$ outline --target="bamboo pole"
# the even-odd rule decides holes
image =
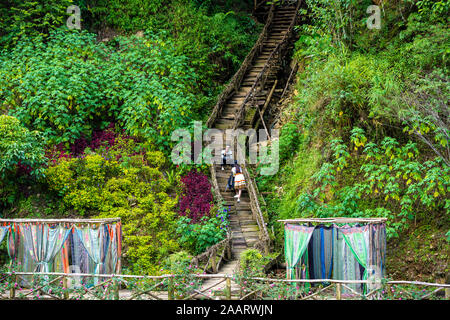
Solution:
[[[218,267],[216,263],[216,249],[213,249],[211,253],[211,265],[213,273],[217,273],[218,271]]]
[[[171,277],[169,278],[168,291],[168,300],[174,300],[174,292],[173,277]]]
[[[340,283],[336,283],[336,298],[337,300],[341,300],[341,285]]]
[[[280,102],[283,99],[284,95],[285,94],[290,82],[291,78],[298,66],[298,62],[296,61],[294,66],[291,71],[285,86],[280,97]]]
[[[164,282],[160,282],[152,287],[150,289],[133,294],[128,300],[132,300],[137,297],[146,294],[151,295],[153,297],[155,296],[149,293],[158,287],[164,284],[162,283]],[[158,298],[154,298],[157,300],[158,300]]]
[[[67,300],[69,299],[68,284],[67,277],[65,276],[63,276],[63,286],[65,289],[64,293],[63,296],[64,294],[64,299]]]
[[[295,219],[291,219],[277,220],[278,222],[289,223],[344,223],[381,223],[387,221],[387,218],[352,218],[340,217],[336,217],[334,218],[323,218]]]
[[[226,280],[226,298],[227,300],[231,300],[231,282],[230,278],[227,277]]]
[[[4,222],[9,223],[46,223],[50,224],[61,223],[70,223],[91,224],[96,224],[100,223],[100,224],[116,222],[120,222],[122,220],[119,218],[106,218],[104,219],[0,219],[0,223]]]
[[[267,136],[269,140],[271,139],[266,125],[263,118],[265,112],[270,102],[274,91],[278,82],[276,79],[271,89],[263,107],[262,110],[257,106],[260,118],[256,121],[255,128],[257,129],[259,125],[259,120],[261,121],[263,125],[266,132]]]
[[[11,279],[14,279],[14,284],[10,289],[10,299],[14,299],[15,297],[15,285],[17,282],[18,276],[16,275]]]
[[[119,289],[120,291],[120,281],[119,281],[116,279],[113,280],[114,284],[114,300],[119,300],[120,298]]]

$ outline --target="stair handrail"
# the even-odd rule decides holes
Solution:
[[[233,129],[236,129],[242,122],[243,118],[245,114],[245,107],[247,103],[250,99],[254,100],[256,96],[256,90],[257,86],[261,83],[263,77],[267,69],[278,52],[284,49],[288,39],[291,37],[293,28],[296,24],[297,20],[299,16],[298,14],[300,6],[302,1],[298,0],[294,16],[285,34],[280,42],[276,46],[272,51],[268,59],[263,68],[258,74],[251,88],[245,97],[238,111],[234,122]],[[280,58],[281,54],[277,56]],[[263,85],[261,89],[263,91]]]
[[[213,109],[209,118],[206,124],[207,128],[211,128],[214,123],[217,119],[217,117],[221,114],[223,106],[224,106],[230,97],[232,93],[238,90],[241,85],[244,76],[248,69],[251,65],[256,53],[261,51],[263,43],[267,36],[269,27],[271,25],[273,18],[275,5],[273,3],[269,10],[268,16],[265,24],[256,42],[249,53],[247,55],[237,72],[233,76],[229,83],[219,96],[216,104]]]
[[[259,229],[259,244],[255,245],[255,247],[260,246],[262,250],[265,254],[269,254],[270,242],[270,237],[264,217],[263,213],[259,204],[259,192],[245,164],[242,164],[241,168],[245,178],[247,182],[247,189],[250,199],[250,206],[253,215],[256,219]]]
[[[207,261],[203,268],[203,272],[217,273],[224,258],[227,257],[230,259],[231,251],[231,232],[229,226],[227,230],[227,235],[224,239],[217,243],[207,248],[204,252],[192,257],[191,264],[197,267],[199,266],[200,261]],[[221,248],[222,252],[218,260],[216,260],[216,254]],[[211,269],[207,268],[209,267],[211,261]]]

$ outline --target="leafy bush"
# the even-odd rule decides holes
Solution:
[[[296,151],[299,145],[301,137],[300,133],[298,129],[298,126],[292,123],[288,123],[282,127],[281,132],[279,146],[280,159],[280,163],[283,163],[287,159]]]
[[[78,215],[102,217],[120,217],[123,223],[124,245],[124,255],[129,269],[138,273],[158,273],[160,269],[159,265],[167,255],[179,248],[175,237],[176,197],[170,196],[171,187],[164,177],[161,169],[165,162],[164,155],[158,151],[149,151],[133,139],[120,135],[115,138],[114,146],[102,146],[94,152],[88,150],[78,158],[62,158],[55,164],[50,166],[46,171],[49,188],[60,195],[66,208],[75,210]]]
[[[411,240],[404,240],[413,228],[423,225],[433,225],[444,234],[448,231],[449,203],[446,195],[449,191],[448,104],[448,33],[445,14],[438,17],[435,13],[448,11],[448,1],[405,1],[383,2],[381,6],[381,30],[369,30],[366,25],[368,2],[307,0],[309,21],[299,27],[300,33],[294,55],[299,61],[300,69],[292,103],[283,110],[282,133],[280,139],[280,158],[284,160],[277,175],[273,177],[259,177],[258,184],[260,191],[270,193],[265,197],[270,213],[270,221],[276,232],[276,245],[283,247],[284,227],[275,221],[280,218],[345,216],[356,217],[386,217],[389,245],[395,245],[395,241],[406,244],[402,255],[414,251]],[[288,143],[296,126],[301,138],[298,146],[292,148],[290,143],[282,147],[283,139]],[[436,258],[435,265],[445,264],[444,259]]]
[[[8,0],[0,2],[0,46],[13,46],[22,38],[40,35],[47,36],[50,31],[64,24],[69,15],[66,13],[66,9],[72,4],[73,0],[46,0],[32,1]]]
[[[350,148],[343,144],[341,139],[334,140],[332,144],[335,159],[333,163],[325,162],[320,169],[312,177],[316,187],[311,194],[305,193],[299,196],[298,201],[297,214],[308,216],[312,214],[319,217],[342,216],[362,217],[379,216],[388,218],[387,225],[387,232],[388,238],[396,236],[408,226],[408,222],[426,217],[424,212],[448,210],[450,203],[446,196],[450,189],[450,170],[439,157],[425,161],[419,157],[419,151],[415,143],[410,141],[402,146],[396,139],[386,136],[379,145],[373,142],[366,143],[367,139],[360,128],[354,128],[352,132],[352,144],[354,150],[351,161],[349,157]],[[359,167],[359,171],[364,174],[357,181],[351,182],[337,175],[340,170],[344,174],[356,176],[359,172],[348,168],[348,161]]]
[[[264,266],[263,261],[263,257],[259,250],[251,248],[243,251],[240,255],[240,272],[248,276],[253,276],[255,277],[264,275],[263,268]]]
[[[185,251],[181,251],[171,254],[165,261],[164,268],[160,270],[166,274],[170,273],[174,275],[172,282],[174,293],[177,299],[181,299],[187,295],[192,294],[194,289],[200,288],[202,284],[202,280],[193,276],[192,274],[200,273],[202,271],[191,264],[192,257]],[[167,280],[167,285],[169,285]]]
[[[218,209],[216,215],[211,217],[203,216],[197,223],[193,223],[192,219],[183,216],[178,219],[176,223],[176,232],[180,236],[179,241],[180,245],[194,254],[199,254],[205,251],[209,247],[223,240],[226,236],[229,224],[228,217],[228,209],[224,208],[225,209]]]
[[[155,144],[162,150],[170,148],[170,132],[179,127],[186,127],[190,122],[194,98],[192,91],[196,75],[188,65],[186,57],[176,54],[171,40],[163,41],[155,36],[143,38],[133,37],[117,37],[111,46],[96,43],[94,34],[59,30],[51,33],[48,43],[44,44],[42,37],[21,41],[11,52],[6,52],[1,56],[0,81],[0,100],[3,107],[29,127],[41,130],[53,143],[72,142],[84,136],[90,136],[94,128],[104,129],[113,119],[130,134],[142,137]]]
[[[0,204],[4,205],[13,203],[19,192],[19,185],[30,180],[29,178],[39,178],[43,176],[45,160],[44,151],[44,140],[41,134],[36,131],[30,131],[21,125],[20,121],[13,117],[5,115],[0,115]]]
[[[191,220],[194,223],[198,222],[203,216],[208,216],[212,207],[213,196],[211,190],[211,185],[208,180],[207,176],[195,170],[192,170],[185,176],[180,179],[183,184],[183,189],[179,205],[179,209],[180,215],[185,216]]]
[[[0,177],[4,179],[16,170],[18,165],[27,166],[31,168],[30,174],[36,176],[42,175],[43,171],[42,165],[45,163],[44,150],[44,141],[40,133],[36,131],[30,131],[22,125],[19,120],[13,117],[5,115],[0,115],[0,135],[2,138],[0,141]]]

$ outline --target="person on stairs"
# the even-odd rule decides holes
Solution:
[[[221,169],[224,170],[224,166],[227,164],[227,160],[229,164],[232,160],[232,153],[231,149],[229,145],[227,145],[226,148],[221,151],[222,161],[222,165]]]
[[[232,164],[231,173],[228,179],[228,181],[227,185],[225,189],[225,193],[227,190],[231,190],[235,191],[235,184],[236,168],[238,167],[240,168],[237,162],[237,160],[234,160],[234,164]]]
[[[235,191],[234,184],[236,172],[236,170],[235,168],[237,164],[237,163],[236,159],[235,162],[232,166],[231,172],[229,177],[227,183],[225,190],[225,192],[229,190],[231,190]]]
[[[242,171],[241,167],[237,165],[235,168],[236,169],[235,182],[235,189],[238,190],[237,194],[233,197],[237,198],[237,201],[239,204],[242,191],[245,187],[245,178],[242,172]]]

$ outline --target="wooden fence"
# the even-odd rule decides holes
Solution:
[[[196,296],[200,296],[204,299],[217,300],[235,300],[284,299],[307,300],[328,299],[332,300],[355,299],[369,299],[373,300],[382,299],[385,292],[389,293],[394,286],[401,286],[403,298],[410,299],[425,299],[436,298],[436,294],[441,290],[445,290],[445,294],[440,298],[450,299],[450,284],[446,284],[411,281],[380,281],[377,288],[367,293],[359,293],[348,286],[352,284],[375,284],[369,280],[302,279],[293,280],[257,277],[237,277],[225,274],[200,274],[184,275],[190,281],[201,281],[207,279],[215,279],[219,281],[213,285],[225,282],[223,290],[208,294],[209,288],[192,288],[181,294],[177,293],[177,281],[182,282],[182,276],[173,274],[157,276],[117,275],[105,274],[61,273],[7,272],[0,275],[0,288],[4,288],[5,281],[10,284],[15,280],[15,285],[6,290],[0,291],[0,299],[28,299],[37,295],[44,299],[52,299],[63,300],[67,299],[130,300],[142,299],[153,300],[172,300],[176,299],[189,300]],[[68,279],[76,277],[83,278],[98,278],[102,281],[89,288],[85,287],[78,291],[69,288]],[[18,286],[19,278],[24,276],[41,277],[55,277],[32,288],[23,289]],[[295,285],[294,291],[279,297],[270,296],[270,293],[277,295],[276,285]],[[425,287],[431,290],[419,296],[406,287]],[[305,283],[320,283],[321,285],[307,292],[302,289]],[[232,282],[237,283],[240,289],[232,293]],[[260,286],[252,289],[243,284],[250,282]],[[63,291],[56,289],[52,292],[49,288],[52,284],[63,289]],[[147,283],[146,287],[135,286],[138,281]],[[350,297],[341,294],[344,289],[352,293]],[[286,292],[285,287],[281,287],[282,291]],[[121,291],[121,287],[128,288]]]
[[[206,251],[196,256],[191,260],[193,265],[198,268],[202,268],[203,273],[217,273],[220,267],[224,260],[231,261],[232,257],[231,248],[231,234],[229,229],[227,232],[227,237],[218,243],[206,249]],[[202,266],[202,262],[205,264]]]

